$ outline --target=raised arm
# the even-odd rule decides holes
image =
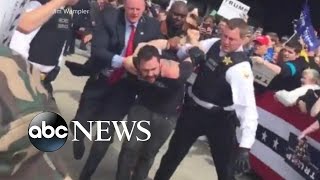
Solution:
[[[136,56],[141,48],[145,46],[146,45],[150,45],[156,47],[158,49],[163,50],[167,49],[168,41],[169,40],[163,39],[157,39],[155,40],[151,40],[153,41],[139,43],[135,50],[133,54],[133,56]]]
[[[161,66],[161,76],[164,77],[172,79],[180,79],[184,81],[184,80],[188,79],[191,74],[193,70],[193,66],[192,62],[190,58],[186,58],[185,60],[179,63],[179,62],[171,60],[163,59],[160,60]]]
[[[160,59],[161,69],[161,76],[166,78],[175,79],[179,79],[184,80],[188,79],[191,74],[193,70],[193,64],[190,58],[188,58],[183,61],[179,63],[179,62],[172,60],[164,59]],[[131,73],[131,74],[138,75],[138,72],[133,62],[133,58],[131,55],[129,58],[128,56],[124,62],[124,67],[127,71]]]
[[[28,11],[28,6],[26,12],[22,14],[21,18],[18,25],[17,30],[23,33],[29,33],[40,27],[50,19],[54,14],[56,10],[64,6],[69,5],[73,5],[79,0],[51,0],[49,2],[30,11]],[[38,2],[32,2],[31,0],[30,4],[31,6],[36,3],[40,3]]]

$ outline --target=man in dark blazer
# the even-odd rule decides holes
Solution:
[[[122,120],[135,100],[137,89],[134,77],[129,74],[125,74],[119,81],[110,80],[110,77],[114,77],[115,72],[121,69],[125,56],[129,56],[128,49],[133,49],[141,42],[147,42],[152,40],[161,38],[160,25],[158,21],[143,15],[145,8],[145,0],[124,0],[124,8],[116,9],[108,7],[104,10],[101,22],[94,27],[93,36],[91,58],[82,68],[86,69],[87,73],[91,74],[84,88],[76,115],[74,121],[79,121],[89,132],[90,124],[86,121],[99,120]],[[100,162],[103,158],[109,146],[113,140],[101,142],[94,141],[87,161],[79,178],[89,180]],[[74,141],[73,147],[75,159],[81,159],[85,150],[84,141],[84,134],[77,130],[76,134],[79,141]],[[110,126],[108,132],[102,132],[102,139],[113,138],[114,128]],[[67,65],[73,74],[74,63],[67,62]],[[71,121],[71,127],[75,126]],[[92,141],[97,139],[93,137]],[[108,127],[101,127],[105,129]]]

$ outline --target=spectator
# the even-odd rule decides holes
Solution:
[[[310,125],[310,126],[303,130],[301,134],[299,135],[298,139],[300,139],[300,140],[304,138],[308,135],[320,129],[320,124],[319,126],[320,118],[320,105],[319,90],[308,90],[306,94],[304,96],[300,97],[297,104],[301,112],[310,114],[310,116],[316,118],[316,121]]]
[[[257,56],[262,57],[265,61],[265,54],[267,53],[269,46],[270,41],[269,40],[267,37],[268,36],[261,36],[257,37],[253,42],[254,42],[254,55]]]
[[[224,28],[226,27],[227,23],[227,19],[221,18],[218,24],[217,33],[216,31],[217,37],[221,37],[220,36],[222,33]]]
[[[184,35],[183,26],[185,24],[187,16],[188,16],[188,10],[186,2],[178,1],[173,3],[168,13],[166,20],[162,21],[161,24],[161,32],[166,39],[168,40],[167,42],[168,46],[167,50],[163,52],[163,56],[168,59],[176,59],[176,49],[177,49],[179,45],[183,35]]]
[[[120,5],[119,4],[118,0],[108,0],[108,5],[109,5],[114,8],[116,8]]]
[[[284,63],[278,65],[264,60],[263,58],[259,57],[254,59],[255,62],[262,64],[274,72],[274,73],[278,75],[274,78],[269,86],[270,89],[276,90],[280,90],[284,89],[289,91],[297,88],[300,87],[300,80],[303,70],[307,68],[309,66],[308,65],[304,58],[300,57],[299,55],[302,49],[302,45],[299,42],[295,41],[291,41],[286,44],[286,45],[284,49]]]
[[[254,32],[254,28],[253,26],[249,26],[248,32],[245,38],[243,47],[245,52],[249,55],[247,56],[252,56],[254,51],[254,44],[253,40],[255,39],[253,39],[254,35],[253,37]]]
[[[279,37],[277,33],[273,32],[270,32],[265,35],[268,36],[270,38],[272,47],[278,46],[280,43]]]
[[[305,95],[309,88],[310,89],[314,90],[316,89],[320,89],[319,83],[320,77],[319,72],[313,69],[307,69],[303,71],[302,76],[301,83],[301,87],[298,88],[292,91],[281,90],[276,92],[275,97],[284,105],[288,107],[288,106],[292,106],[296,104],[298,98],[304,95]]]
[[[280,42],[283,47],[285,44],[289,39],[289,37],[287,36],[282,36]]]
[[[108,7],[108,0],[98,0],[96,1],[92,1],[90,4],[90,19],[92,23],[92,26],[95,26],[99,18],[99,17],[103,16],[101,14],[103,13],[101,13],[106,7],[107,5]]]
[[[39,0],[37,1],[31,1],[27,6],[27,12],[22,15],[18,28],[14,35],[10,44],[10,47],[20,53],[25,58],[29,60],[29,62],[41,72],[41,79],[43,85],[49,93],[49,97],[53,99],[53,89],[51,82],[55,79],[59,72],[60,68],[58,65],[70,29],[71,23],[71,15],[66,10],[69,6],[74,5],[79,1],[77,0]],[[24,33],[30,33],[28,34],[22,34]]]
[[[159,22],[163,22],[164,21],[167,19],[167,12],[164,10],[159,10],[159,12],[157,18]]]
[[[86,44],[88,44],[84,42],[84,36],[90,34],[90,31],[92,24],[90,16],[90,13],[75,13],[72,17],[72,28],[70,34],[69,32],[69,37],[65,48],[64,55],[70,55],[75,53],[75,42],[77,38],[81,39],[80,48],[80,49],[85,50],[87,50]],[[79,0],[79,3],[74,6],[72,10],[88,10],[85,12],[90,12],[90,5],[88,1],[89,0]]]
[[[169,39],[173,37],[182,35],[182,27],[188,14],[188,9],[186,3],[180,1],[176,1],[178,2],[173,3],[168,13],[166,20],[161,22],[161,30],[162,34],[167,38],[165,39]]]
[[[145,13],[150,17],[158,18],[156,17],[158,17],[158,13],[160,8],[159,5],[152,3],[151,0],[146,0],[146,8]]]
[[[45,24],[54,14],[55,10],[63,6],[67,5],[65,0],[52,0],[42,4],[41,5],[40,1],[31,1],[25,5],[25,9],[26,7],[25,13],[22,14],[17,29],[14,33],[12,39],[10,43],[10,48],[22,55],[24,59],[28,59],[29,55],[30,44],[35,35],[37,34],[43,24]],[[73,0],[70,0],[71,4],[77,3]]]
[[[211,38],[213,37],[216,30],[215,31],[216,25],[215,18],[212,16],[206,16],[203,21],[200,27],[200,33],[201,35],[200,40],[202,40],[206,39]]]

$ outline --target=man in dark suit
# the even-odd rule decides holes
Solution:
[[[93,37],[91,57],[89,61],[85,64],[84,68],[88,70],[91,75],[84,88],[76,115],[74,120],[79,121],[88,131],[91,125],[86,121],[93,120],[122,120],[127,113],[134,101],[137,93],[137,88],[134,77],[127,74],[123,74],[124,70],[122,64],[126,56],[132,55],[134,49],[139,43],[161,38],[160,27],[159,22],[154,19],[144,16],[145,4],[145,0],[126,0],[124,3],[124,8],[114,9],[111,7],[106,8],[103,14],[102,21],[95,26],[93,33]],[[100,162],[103,158],[109,146],[113,141],[105,142],[94,141],[88,159],[79,178],[89,180]],[[75,159],[81,159],[84,152],[84,134],[77,130],[77,139],[80,141],[74,141],[74,155]],[[108,133],[104,132],[102,134],[106,136],[101,139],[113,138],[114,129],[110,125]],[[72,70],[74,63],[70,66],[71,62],[67,62],[67,66]],[[75,125],[71,122],[71,126]]]

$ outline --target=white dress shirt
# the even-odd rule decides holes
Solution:
[[[241,62],[229,68],[226,72],[226,81],[230,84],[232,92],[233,105],[236,113],[240,121],[240,140],[239,138],[240,147],[247,148],[251,148],[255,140],[255,137],[258,124],[258,115],[257,111],[253,85],[254,81],[252,70],[249,62]],[[201,41],[200,42],[200,48],[204,51],[206,54],[213,44],[219,40],[218,38],[213,38]],[[185,45],[179,50],[177,54],[179,58],[183,58],[187,57],[187,51],[192,45]],[[224,56],[226,54],[220,50],[220,56]],[[243,51],[242,46],[236,51]]]
[[[125,55],[126,49],[128,45],[128,43],[132,28],[131,29],[131,25],[134,25],[135,26],[135,30],[136,30],[138,23],[139,22],[137,22],[133,24],[131,23],[125,18],[125,27],[126,25],[125,32],[125,45],[120,55],[114,55],[112,59],[112,68],[118,68],[122,67],[123,62]]]

